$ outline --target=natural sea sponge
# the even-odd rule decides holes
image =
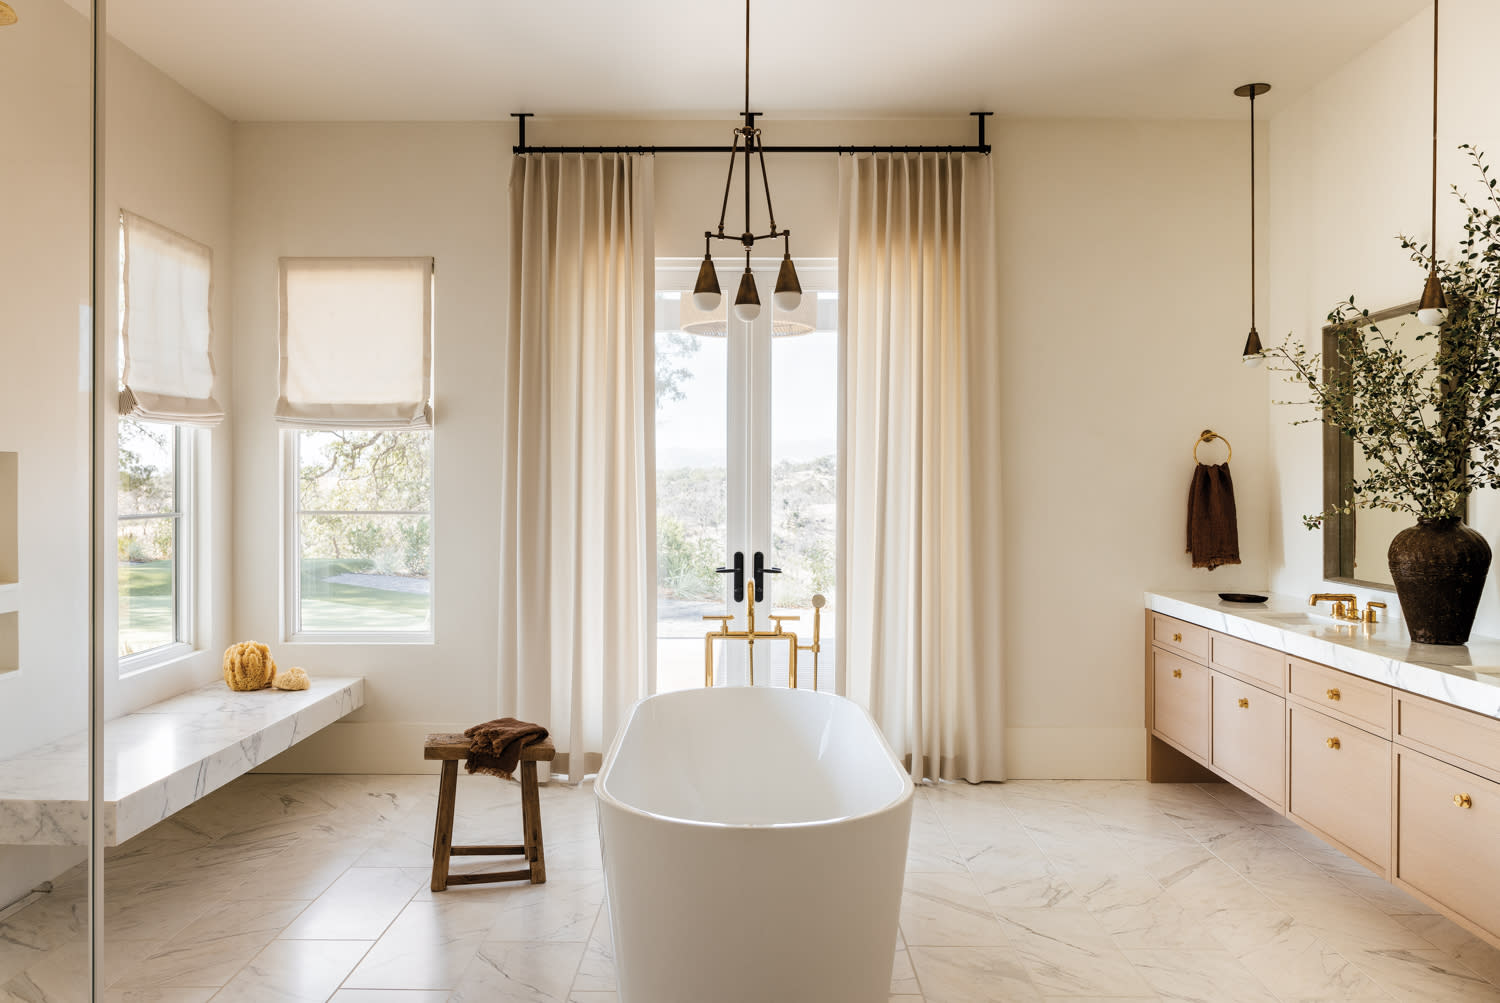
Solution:
[[[241,691],[259,690],[271,685],[276,677],[277,668],[266,644],[255,642],[242,642],[230,646],[225,652],[222,665],[224,680],[232,690]]]
[[[310,680],[306,671],[300,667],[291,667],[279,672],[275,677],[272,684],[276,689],[290,691],[305,690],[310,687]]]

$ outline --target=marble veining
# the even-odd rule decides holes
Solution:
[[[363,678],[314,678],[308,691],[232,692],[219,681],[110,721],[105,726],[104,820],[108,845],[116,845],[148,828],[364,705]],[[82,732],[0,761],[0,844],[77,845],[88,841],[87,768],[87,734]]]
[[[1451,646],[1414,643],[1399,617],[1374,626],[1337,622],[1324,611],[1310,609],[1305,598],[1273,594],[1267,603],[1256,605],[1226,603],[1210,592],[1145,593],[1146,606],[1151,610],[1399,689],[1500,719],[1500,639],[1473,636],[1467,645]]]

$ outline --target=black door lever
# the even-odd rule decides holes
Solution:
[[[743,552],[737,551],[734,555],[732,567],[718,567],[715,572],[722,574],[733,574],[733,598],[735,602],[743,602],[745,595],[745,565]],[[757,588],[757,599],[760,599],[760,590]],[[759,557],[757,553],[757,568],[759,565]]]
[[[782,570],[778,567],[768,568],[764,566],[764,556],[762,552],[756,552],[754,556],[754,566],[753,574],[755,590],[755,597],[757,602],[763,602],[765,598],[764,593],[764,575],[769,574],[779,574]]]

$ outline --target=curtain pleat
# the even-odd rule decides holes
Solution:
[[[548,726],[559,753],[551,767],[574,782],[597,770],[624,714],[645,690],[655,652],[647,629],[655,592],[652,436],[650,345],[653,329],[652,159],[633,155],[548,154],[516,157],[511,180],[511,301],[505,353],[499,687],[501,710]]]
[[[998,435],[978,427],[996,416],[990,402],[998,382],[994,299],[995,269],[990,163],[983,155],[923,154],[862,154],[840,159],[840,337],[844,357],[839,500],[841,608],[838,612],[837,676],[847,695],[867,706],[916,778],[996,780],[1004,779],[1000,612]]]

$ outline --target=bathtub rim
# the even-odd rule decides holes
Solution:
[[[748,831],[825,828],[871,818],[898,809],[915,797],[915,785],[910,775],[902,766],[878,725],[868,710],[856,702],[838,694],[779,687],[755,687],[783,692],[807,694],[792,699],[830,699],[844,702],[853,707],[863,716],[902,782],[902,790],[886,803],[861,813],[808,821],[757,823],[740,823],[686,818],[649,811],[620,800],[608,790],[607,782],[624,737],[641,707],[654,700],[673,697],[682,692],[699,692],[690,690],[656,694],[642,698],[632,705],[602,762],[594,784],[596,801],[638,817],[665,823],[711,829]],[[720,687],[716,689],[748,689],[753,687]]]

